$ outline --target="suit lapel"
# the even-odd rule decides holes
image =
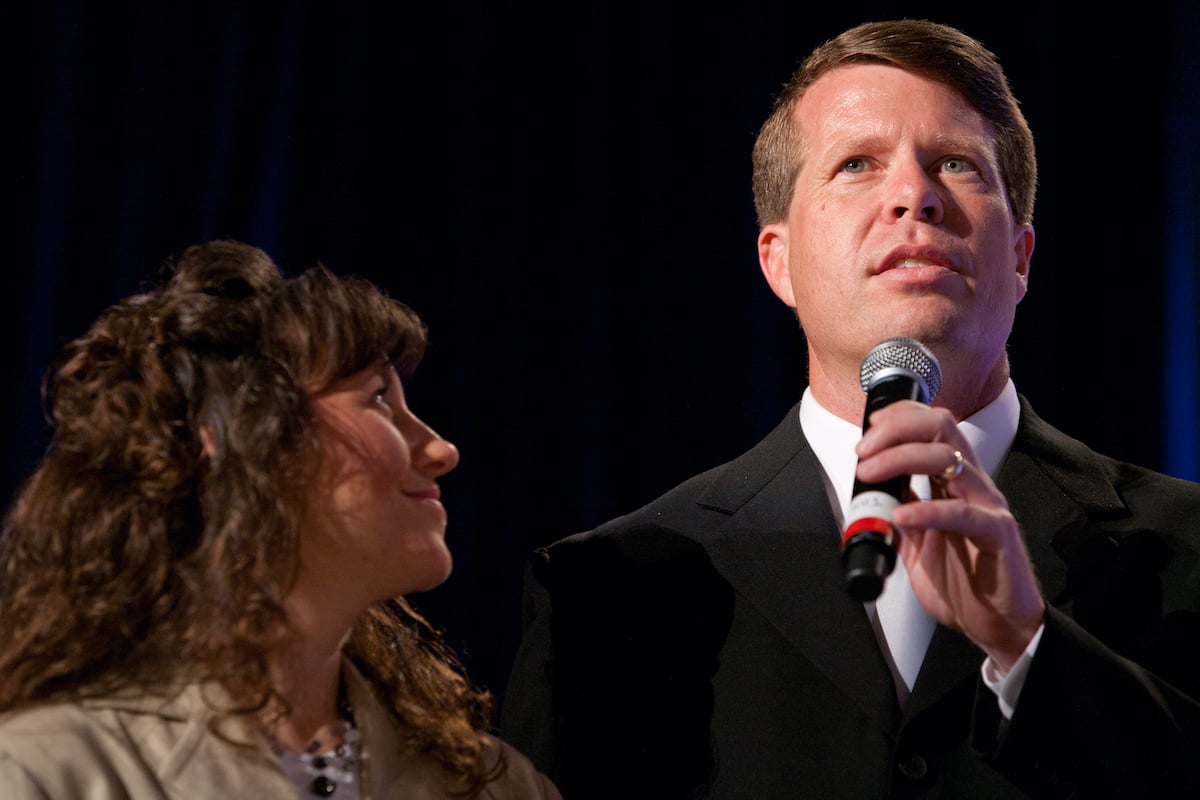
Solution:
[[[935,630],[905,711],[906,720],[917,716],[969,681],[973,683],[985,658],[985,654],[964,636],[939,624]]]
[[[1061,556],[1093,528],[1088,514],[1112,514],[1125,508],[1098,460],[1086,446],[1060,433],[1038,417],[1023,397],[1018,432],[996,480],[1022,530],[1032,564],[1047,602],[1056,605],[1066,592],[1066,563]],[[964,680],[974,680],[985,655],[965,637],[939,625],[932,640],[906,712],[909,718],[940,700]]]
[[[715,568],[806,658],[887,729],[894,731],[899,715],[891,676],[862,606],[849,599],[842,585],[837,528],[821,478],[820,465],[800,430],[797,405],[760,444],[724,468],[697,501],[702,507],[728,515],[729,521],[699,534]],[[1087,515],[1121,513],[1123,505],[1102,465],[1086,446],[1062,434],[1037,417],[1025,399],[1021,398],[1021,424],[997,481],[1025,535],[1032,563],[1049,603],[1065,593],[1066,571],[1062,554],[1092,527]],[[907,709],[908,717],[921,712],[976,675],[984,656],[966,637],[938,626]]]
[[[799,652],[886,729],[894,731],[900,717],[891,676],[862,605],[850,599],[843,586],[838,532],[817,462],[800,429],[797,407],[755,448],[727,466],[698,501],[703,507],[729,515],[729,521],[699,534],[715,568]]]
[[[1095,529],[1094,520],[1128,513],[1102,463],[1086,446],[1051,427],[1039,418],[1022,397],[1021,421],[1016,439],[998,477],[998,484],[1023,531],[1030,556],[1047,601],[1056,604],[1066,591],[1066,556],[1080,540],[1088,537]]]

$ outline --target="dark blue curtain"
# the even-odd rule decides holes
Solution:
[[[443,482],[457,569],[445,586],[416,599],[461,651],[477,679],[500,694],[519,634],[521,566],[528,549],[634,508],[686,477],[734,456],[757,440],[792,406],[804,385],[804,349],[793,319],[764,285],[756,260],[748,160],[754,135],[778,87],[812,45],[861,20],[929,13],[894,3],[786,3],[668,4],[446,2],[409,4],[347,0],[339,3],[45,3],[9,31],[14,86],[5,118],[18,198],[9,220],[8,287],[1,300],[9,343],[2,434],[4,488],[9,495],[46,445],[37,387],[58,344],[82,332],[102,309],[154,277],[161,261],[197,240],[233,236],[263,247],[290,271],[321,261],[338,272],[365,275],[415,307],[431,325],[432,349],[408,389],[415,409],[462,448],[462,466]],[[986,42],[1003,60],[1037,137],[1042,170],[1030,295],[1019,310],[1011,347],[1015,381],[1045,417],[1103,452],[1194,480],[1200,478],[1197,386],[1198,234],[1199,26],[1194,3],[1180,2],[1067,11],[1040,2],[938,14]]]

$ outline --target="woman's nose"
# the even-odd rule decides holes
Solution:
[[[459,451],[455,445],[422,423],[428,436],[421,445],[414,449],[414,464],[424,472],[434,477],[438,477],[447,473],[456,467],[459,461]]]

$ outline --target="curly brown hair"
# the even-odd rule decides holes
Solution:
[[[1018,223],[1032,223],[1037,169],[1033,137],[996,56],[975,39],[950,26],[923,20],[908,19],[861,24],[820,45],[806,58],[777,96],[771,113],[760,130],[753,150],[753,188],[759,227],[783,221],[787,215],[796,178],[805,155],[805,142],[791,120],[796,105],[814,82],[832,70],[855,64],[887,64],[951,87],[994,128],[997,153],[1010,207]]]
[[[283,603],[297,576],[300,501],[321,457],[310,395],[385,358],[408,375],[423,355],[427,332],[416,314],[363,279],[337,277],[321,265],[286,279],[265,252],[235,241],[216,241],[187,248],[157,287],[118,302],[64,349],[43,384],[52,435],[45,457],[23,484],[5,519],[0,545],[0,711],[106,694],[122,689],[215,680],[232,698],[227,713],[252,714],[279,700],[269,682],[267,656],[291,635]],[[473,795],[493,776],[483,758],[494,700],[469,682],[461,665],[435,629],[401,598],[371,607],[354,626],[345,650],[407,731],[408,745],[440,762]]]

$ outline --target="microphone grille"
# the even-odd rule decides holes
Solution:
[[[940,364],[930,349],[915,339],[904,337],[895,337],[887,340],[875,346],[864,358],[860,372],[860,381],[864,392],[869,391],[871,385],[881,378],[897,370],[902,370],[912,374],[923,383],[927,390],[928,402],[931,404],[940,389],[942,378]]]

